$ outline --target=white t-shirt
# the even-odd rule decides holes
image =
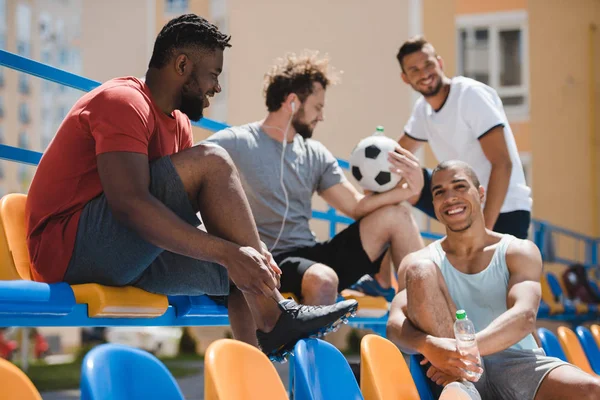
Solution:
[[[484,84],[469,78],[460,76],[452,78],[449,95],[441,109],[436,112],[422,96],[417,100],[411,116],[404,129],[406,135],[416,140],[429,142],[433,152],[439,162],[450,160],[458,160],[468,163],[475,171],[483,187],[487,190],[491,171],[491,164],[485,155],[479,141],[480,138],[497,126],[504,125],[504,135],[512,163],[512,171],[508,191],[500,212],[503,213],[520,210],[531,211],[532,202],[530,189],[526,184],[523,170],[514,138],[500,99],[495,90]]]

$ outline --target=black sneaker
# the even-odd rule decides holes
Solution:
[[[356,300],[346,300],[327,306],[312,306],[300,305],[292,300],[283,300],[279,304],[282,313],[272,331],[266,333],[257,329],[258,344],[271,361],[285,362],[287,355],[291,353],[296,343],[303,338],[321,337],[338,329],[341,323],[347,323],[348,317],[355,315],[358,304]]]

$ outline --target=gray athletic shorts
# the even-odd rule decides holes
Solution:
[[[507,349],[503,351],[483,358],[484,366],[484,373],[479,381],[474,384],[483,399],[497,400],[533,400],[543,380],[549,372],[558,367],[569,364],[557,358],[546,356],[544,350],[540,348],[532,350],[523,350]]]
[[[229,282],[226,269],[219,264],[193,259],[166,251],[144,240],[136,233],[116,221],[103,194],[88,203],[84,208],[79,222],[74,251],[64,278],[70,284],[96,283],[109,286],[134,286],[150,292],[168,295],[224,295],[229,293]],[[191,205],[182,182],[172,163],[171,158],[167,156],[150,163],[150,192],[183,220],[197,228],[201,223]]]

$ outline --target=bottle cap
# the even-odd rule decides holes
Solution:
[[[467,315],[465,310],[457,310],[456,314],[456,318],[459,320],[463,320],[466,319]]]
[[[384,127],[382,126],[377,126],[376,129],[377,132],[384,132]]]

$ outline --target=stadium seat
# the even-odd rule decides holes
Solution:
[[[562,287],[559,280],[554,273],[550,272],[546,272],[545,275],[553,296],[556,302],[561,303],[564,307],[565,313],[569,314],[582,313],[587,313],[588,309],[584,304],[579,304],[575,305],[573,302],[566,298]]]
[[[389,310],[389,304],[384,297],[378,296],[378,297],[366,295],[363,293],[348,289],[341,292],[341,296],[345,299],[349,300],[352,299],[358,301],[358,306],[356,315],[360,317],[369,317],[378,318],[387,314]]]
[[[586,328],[582,326],[578,326],[576,329],[576,333],[580,343],[586,355],[592,369],[596,374],[600,374],[600,351],[595,341],[591,332]]]
[[[600,325],[594,324],[590,326],[590,330],[595,341],[599,348],[600,348]]]
[[[240,341],[228,339],[219,339],[209,345],[205,354],[205,368],[204,372],[205,386],[204,400],[283,400],[288,398],[285,388],[275,368],[267,356],[255,347]]]
[[[537,332],[541,345],[545,352],[549,356],[556,357],[566,362],[567,362],[567,358],[561,345],[556,336],[549,330],[545,328],[538,328]]]
[[[294,361],[293,396],[294,400],[309,400],[332,399],[359,400],[363,399],[359,386],[349,364],[341,352],[330,343],[317,339],[304,339],[297,342],[294,349]]]
[[[542,291],[542,301],[549,307],[549,311],[550,315],[556,315],[563,314],[565,311],[563,304],[559,303],[555,297],[546,277],[546,275],[542,275],[540,282]]]
[[[583,370],[585,372],[592,374],[594,374],[586,355],[576,334],[570,329],[564,326],[560,326],[557,330],[558,335],[558,339],[567,357],[567,361]]]
[[[30,263],[29,255],[26,243],[25,206],[27,197],[23,194],[14,193],[3,196],[0,202],[0,218],[4,231],[3,239],[6,239],[6,244],[11,261],[6,255],[2,241],[0,238],[0,250],[3,250],[2,257],[3,267],[6,268],[14,267],[18,275],[18,279],[31,280]]]
[[[406,400],[420,400],[419,393],[411,375],[408,367],[400,350],[390,341],[380,336],[372,334],[367,334],[362,339],[361,343],[360,386],[365,400],[385,400],[389,399]]]
[[[103,286],[96,284],[72,285],[77,304],[88,304],[88,317],[156,317],[164,314],[168,306],[168,301],[166,296],[151,293],[132,287],[124,287],[120,288]],[[20,194],[8,194],[3,197],[0,203],[0,217],[6,236],[8,248],[20,277],[27,280],[31,280],[30,261],[26,241],[25,213],[26,195]],[[0,234],[0,250],[3,248]]]
[[[82,400],[142,399],[164,399],[183,400],[184,397],[175,380],[164,364],[151,354],[145,351],[118,344],[104,344],[97,346],[87,353],[82,362],[80,387]]]
[[[0,383],[0,398],[4,400],[42,400],[42,397],[31,381],[23,371],[9,361],[0,358]]]
[[[410,355],[409,360],[409,367],[411,375],[416,386],[421,400],[434,400],[433,394],[429,385],[430,380],[429,379],[424,372],[420,364],[421,359],[422,359],[420,355]]]

